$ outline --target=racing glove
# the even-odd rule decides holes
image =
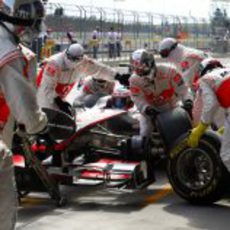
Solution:
[[[115,76],[115,80],[119,81],[120,84],[125,86],[129,86],[129,79],[131,75],[130,73],[123,74],[117,73]]]
[[[47,125],[46,127],[37,133],[31,134],[30,135],[36,136],[36,140],[37,144],[44,143],[47,145],[51,146],[55,143],[56,143],[54,139],[51,137],[49,128]],[[19,123],[17,124],[16,133],[17,133],[19,137],[25,137],[26,133],[26,126],[23,124]]]
[[[66,113],[67,113],[67,114],[72,116],[72,109],[71,105],[67,102],[62,100],[60,97],[56,97],[54,100],[55,104],[57,105],[60,110]]]
[[[225,131],[224,126],[222,126],[216,131],[221,135],[225,134],[224,133],[224,129]]]
[[[197,147],[200,139],[201,137],[204,133],[208,127],[208,125],[201,122],[194,128],[193,128],[191,133],[188,138],[188,146],[192,147],[193,148]]]
[[[159,114],[159,110],[158,112],[154,107],[150,106],[147,106],[145,110],[145,114],[154,118]]]
[[[186,110],[190,116],[192,115],[193,103],[193,101],[189,99],[187,101],[186,99],[183,103],[182,109],[183,107],[184,109],[185,110]]]

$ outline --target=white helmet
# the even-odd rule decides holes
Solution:
[[[216,68],[223,68],[223,66],[220,61],[214,58],[207,58],[205,59],[200,63],[199,68],[199,77],[202,77],[203,76],[210,71]]]
[[[104,79],[93,76],[92,77],[94,86],[96,87],[94,88],[101,89],[105,89],[107,87],[108,83],[108,81]]]
[[[30,40],[41,31],[41,28],[44,16],[45,16],[45,12],[43,2],[40,0],[2,0],[0,3],[0,22],[7,22],[15,26],[20,26],[20,30],[15,29],[14,31],[10,31],[8,27],[5,24],[1,24],[9,32],[13,33],[15,37],[20,36],[23,41],[25,33]]]
[[[84,55],[84,49],[80,44],[74,43],[75,44],[71,44],[66,50],[64,54],[65,62],[68,68],[75,68],[73,67],[77,64],[76,63],[82,60]]]
[[[170,38],[170,37],[168,38],[164,38],[159,44],[159,46],[158,51],[162,58],[166,58],[170,55],[171,51],[172,51],[177,47],[178,43],[178,41],[174,38]]]
[[[145,76],[149,74],[150,74],[151,70],[155,70],[155,60],[153,54],[149,53],[147,50],[143,49],[137,49],[139,50],[134,51],[131,56],[131,66],[132,70],[136,72],[139,76]]]

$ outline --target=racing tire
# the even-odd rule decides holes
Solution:
[[[150,156],[150,151],[149,153],[150,147],[150,143],[148,138],[143,137],[139,135],[135,135],[128,139],[127,147],[128,145],[127,152],[127,159],[132,160],[148,160],[148,159]]]
[[[156,125],[159,132],[163,140],[165,146],[167,150],[172,148],[172,146],[179,137],[188,132],[192,127],[191,119],[190,118],[188,114],[184,109],[180,107],[176,107],[176,108],[164,112],[159,114],[156,118]]]
[[[66,206],[68,203],[67,197],[63,196],[59,197],[56,201],[55,199],[55,206],[57,207],[61,207],[59,208]]]
[[[175,192],[181,197],[191,203],[197,205],[203,205],[212,203],[217,201],[223,196],[226,189],[226,182],[229,176],[227,170],[223,164],[219,155],[220,149],[220,139],[217,134],[210,131],[208,131],[202,137],[197,148],[191,148],[187,146],[187,135],[184,136],[179,143],[178,141],[176,147],[172,149],[170,153],[167,165],[167,172],[168,178]]]

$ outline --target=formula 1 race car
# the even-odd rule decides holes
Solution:
[[[126,147],[127,140],[131,137],[124,135],[119,135],[111,132],[107,127],[109,122],[115,122],[116,118],[120,117],[128,113],[123,110],[118,110],[94,108],[79,112],[76,116],[76,120],[62,112],[49,109],[44,109],[49,119],[49,125],[51,128],[51,135],[55,142],[51,143],[44,139],[29,137],[20,133],[18,134],[15,142],[13,148],[16,180],[19,197],[22,197],[32,191],[48,191],[51,197],[58,205],[62,205],[64,200],[60,193],[58,186],[59,184],[75,186],[82,185],[113,187],[132,189],[142,188],[154,181],[154,175],[151,165],[143,158],[134,152],[127,152]]]
[[[57,205],[63,205],[65,201],[59,190],[59,185],[80,186],[78,185],[100,186],[113,188],[136,189],[144,188],[155,181],[154,173],[157,161],[159,163],[159,158],[166,157],[174,142],[191,128],[191,122],[189,116],[183,109],[179,107],[167,112],[159,114],[154,120],[156,129],[153,134],[153,137],[147,140],[137,135],[131,136],[118,134],[111,132],[109,124],[111,120],[115,123],[117,118],[127,115],[127,111],[115,109],[107,109],[97,107],[77,112],[74,118],[60,111],[48,109],[44,109],[48,117],[52,138],[56,142],[51,144],[44,139],[29,137],[24,134],[20,134],[19,141],[15,142],[13,149],[16,180],[19,196],[22,197],[32,191],[44,191],[48,192]],[[124,125],[119,128],[123,130]]]

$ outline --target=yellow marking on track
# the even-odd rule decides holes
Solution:
[[[22,200],[20,205],[24,207],[34,206],[37,205],[45,203],[47,200],[48,199],[43,198],[27,197],[26,198],[22,198]]]
[[[154,203],[165,197],[170,194],[174,192],[173,191],[172,187],[168,184],[164,186],[158,191],[152,195],[145,198],[145,205],[149,204]]]

